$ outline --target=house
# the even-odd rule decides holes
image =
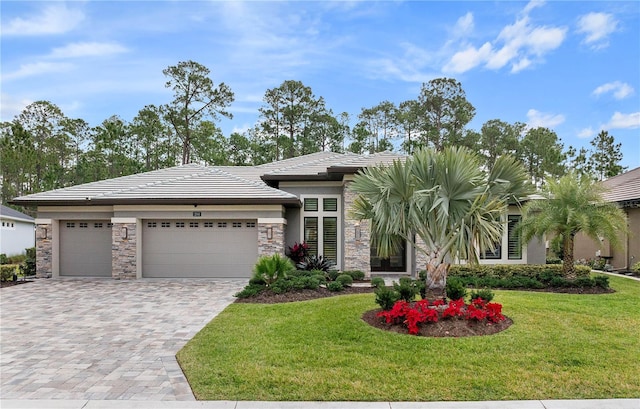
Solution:
[[[16,198],[12,203],[37,206],[37,276],[101,276],[125,279],[148,277],[189,277],[248,278],[258,256],[284,252],[296,242],[307,241],[312,252],[333,260],[340,270],[363,270],[368,275],[379,272],[409,273],[426,265],[409,245],[389,259],[381,259],[371,250],[368,224],[354,219],[349,213],[356,195],[348,187],[357,171],[368,166],[389,163],[403,157],[389,152],[367,155],[321,152],[257,166],[220,166],[210,167],[192,164],[80,185]],[[519,251],[504,250],[490,262],[526,263],[537,257],[544,262],[544,249],[518,245]],[[506,233],[503,248],[513,248],[513,238]]]
[[[593,259],[601,256],[612,266],[613,270],[628,270],[636,263],[640,261],[640,167],[639,167],[601,182],[608,190],[604,195],[605,200],[617,203],[627,215],[628,233],[620,238],[621,246],[617,248],[612,246],[606,239],[598,243],[581,233],[576,236],[574,248],[574,256],[576,260],[583,259]]]
[[[34,247],[35,243],[35,235],[34,231],[35,221],[32,217],[1,204],[0,211],[0,253],[9,256],[17,255],[25,253],[25,249]]]

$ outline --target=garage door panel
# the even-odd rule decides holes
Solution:
[[[250,277],[252,268],[257,258],[257,231],[254,220],[230,220],[226,221],[212,220],[195,221],[183,220],[146,220],[143,225],[143,276],[148,277],[240,278]]]
[[[74,220],[70,221],[61,221],[59,238],[60,248],[60,276],[85,276],[112,277],[112,260],[111,249],[112,235],[109,220]]]

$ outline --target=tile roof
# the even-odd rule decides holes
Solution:
[[[0,204],[0,215],[2,218],[14,220],[18,220],[31,222],[35,219],[23,213],[6,206]]]
[[[53,205],[78,204],[89,205],[112,204],[190,204],[194,203],[213,204],[274,203],[299,205],[299,200],[295,195],[269,186],[264,180],[285,180],[294,178],[303,180],[326,179],[330,177],[339,177],[340,172],[354,172],[363,167],[378,164],[387,164],[403,156],[387,152],[369,155],[360,155],[349,153],[318,152],[311,154],[256,166],[218,166],[212,167],[195,164],[185,165],[58,189],[15,198],[12,203],[27,205]]]
[[[640,200],[640,166],[624,173],[603,181],[603,185],[609,189],[604,195],[605,199],[609,201],[621,202],[633,200]]]

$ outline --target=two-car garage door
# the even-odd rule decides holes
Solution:
[[[249,278],[258,253],[256,220],[194,220],[143,220],[142,244],[143,276],[162,278],[170,277],[215,278]]]
[[[142,235],[137,244],[142,246],[142,273],[144,277],[169,278],[250,278],[258,253],[256,220],[147,220],[143,221]],[[112,277],[112,227],[110,220],[60,221],[60,276],[93,276]]]

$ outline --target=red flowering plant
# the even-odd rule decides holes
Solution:
[[[386,324],[403,324],[407,327],[409,334],[419,334],[420,324],[425,324],[431,322],[436,322],[440,319],[455,319],[474,320],[479,322],[487,320],[492,323],[496,323],[504,320],[506,318],[501,314],[502,305],[497,303],[487,303],[483,300],[479,298],[475,299],[469,304],[465,304],[464,299],[452,300],[447,304],[442,300],[437,300],[432,303],[425,299],[412,303],[403,300],[397,301],[391,309],[387,311],[380,311],[377,316],[385,319]]]
[[[307,243],[303,241],[302,243],[295,242],[293,246],[288,246],[287,256],[296,264],[297,264],[305,260],[308,254],[309,247]]]

